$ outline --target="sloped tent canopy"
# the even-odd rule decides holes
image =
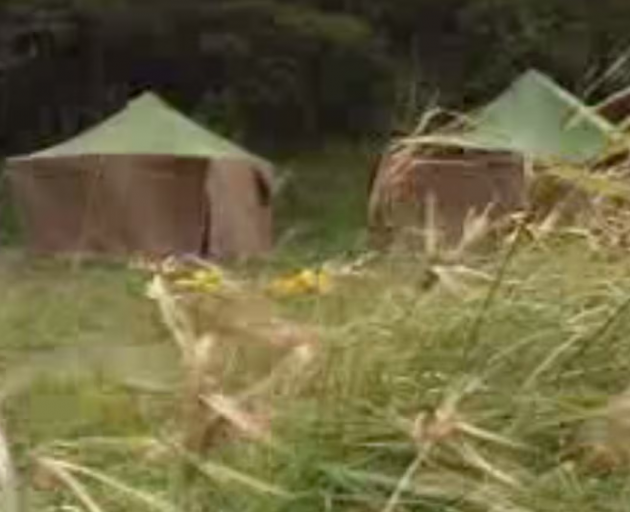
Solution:
[[[603,117],[545,75],[535,70],[530,70],[523,75],[501,95],[473,117],[471,129],[465,130],[459,135],[466,144],[490,150],[511,151],[542,162],[584,163],[601,155],[610,145],[616,133],[616,128]]]
[[[466,217],[472,211],[480,214],[492,205],[491,215],[497,217],[525,208],[527,200],[526,160],[550,162],[581,163],[597,157],[609,145],[614,129],[612,125],[582,104],[579,100],[537,71],[532,70],[525,73],[494,101],[471,116],[465,127],[459,126],[436,135],[412,137],[403,145],[406,149],[385,156],[377,173],[371,194],[369,218],[374,232],[395,230],[399,223],[394,212],[401,205],[406,208],[405,203],[413,202],[421,212],[425,210],[428,196],[434,197],[441,228],[449,239],[456,240],[461,236]]]
[[[100,124],[59,145],[29,155],[12,158],[8,161],[8,174],[23,222],[29,248],[42,253],[83,253],[141,254],[161,256],[185,254],[224,258],[256,255],[268,251],[272,244],[270,193],[273,173],[271,164],[198,125],[175,110],[153,93],[147,92],[129,102],[126,107]]]

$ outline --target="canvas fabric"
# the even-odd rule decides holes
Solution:
[[[136,253],[156,256],[179,255],[227,255],[250,256],[266,251],[271,245],[270,228],[258,233],[259,219],[270,217],[269,208],[254,196],[248,181],[255,182],[259,174],[249,161],[231,165],[236,174],[242,176],[236,187],[231,178],[215,179],[215,168],[220,169],[219,160],[149,155],[92,156],[40,158],[15,162],[9,167],[9,175],[24,225],[28,247],[38,253],[68,253],[129,255]],[[231,227],[242,229],[242,234],[220,237],[210,235],[216,231],[222,232]],[[218,212],[212,203],[215,199],[233,206]]]
[[[492,102],[471,116],[471,128],[462,132],[459,137],[468,143],[488,150],[513,151],[532,159],[540,161],[572,163],[584,163],[596,158],[615,140],[616,129],[610,122],[545,75],[535,70],[530,70],[524,74]]]
[[[208,196],[210,227],[208,243],[208,253],[218,259],[231,259],[246,255],[265,253],[271,249],[272,233],[272,214],[269,196],[270,192],[264,180],[258,175],[251,172],[251,167],[246,162],[233,160],[222,160],[216,162],[208,176],[206,188]]]
[[[487,209],[491,219],[523,209],[526,204],[526,187],[523,160],[519,156],[509,153],[468,152],[464,155],[443,154],[430,156],[392,155],[384,158],[370,198],[370,227],[377,244],[388,243],[392,231],[411,225],[426,227],[426,215],[430,202],[433,206],[437,225],[448,241],[457,241],[461,237],[466,219],[470,214],[483,214]]]
[[[243,159],[255,162],[258,167],[272,167],[264,159],[247,151],[243,148],[193,121],[172,107],[158,96],[150,92],[146,92],[131,100],[123,109],[67,141],[16,159],[26,159],[92,155],[164,155],[186,157]]]

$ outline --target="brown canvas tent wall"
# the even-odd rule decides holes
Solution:
[[[178,255],[196,255],[220,258],[247,257],[267,252],[272,246],[272,217],[270,201],[272,171],[268,164],[195,125],[152,95],[145,95],[100,126],[61,146],[9,161],[8,174],[25,230],[28,248],[40,253],[87,253],[127,255],[136,253],[155,256]]]
[[[466,217],[471,214],[486,214],[492,219],[524,208],[526,203],[524,167],[522,157],[509,153],[468,151],[464,154],[444,151],[429,155],[391,154],[383,160],[371,193],[369,215],[370,228],[378,245],[387,245],[395,232],[399,232],[406,227],[426,226],[426,215],[429,208],[434,205],[435,225],[431,226],[439,229],[447,242],[454,243],[461,238]]]

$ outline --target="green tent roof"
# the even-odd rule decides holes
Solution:
[[[523,75],[495,100],[476,114],[473,119],[473,128],[460,135],[462,139],[471,145],[500,150],[512,150],[537,159],[578,163],[587,161],[600,155],[609,145],[616,133],[614,126],[546,76],[534,70],[530,70]]]
[[[177,111],[156,95],[150,92],[145,92],[129,102],[127,106],[101,123],[65,142],[20,158],[25,159],[86,155],[169,155],[211,158],[223,157],[232,158],[244,158],[268,165],[263,159],[250,153],[224,138],[205,129]]]

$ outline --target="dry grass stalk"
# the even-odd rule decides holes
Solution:
[[[481,384],[477,379],[472,379],[450,390],[445,396],[441,404],[432,411],[419,414],[413,421],[402,422],[418,449],[416,456],[399,481],[382,512],[393,512],[398,508],[404,493],[410,489],[425,492],[424,487],[416,484],[425,477],[420,473],[423,467],[442,467],[441,452],[445,450],[458,456],[458,464],[475,471],[479,476],[478,488],[471,490],[465,500],[476,501],[480,498],[479,489],[488,482],[494,482],[496,486],[504,486],[506,493],[523,488],[522,480],[484,457],[473,442],[479,442],[503,448],[522,449],[522,445],[501,435],[485,430],[466,421],[461,411],[461,403],[464,398],[479,389]]]
[[[238,401],[234,399],[221,394],[216,394],[209,396],[202,397],[203,402],[208,408],[235,428],[239,434],[246,438],[266,444],[272,444],[273,442],[269,424],[262,415],[258,415],[246,410]]]
[[[183,443],[186,449],[195,453],[201,453],[206,449],[210,440],[211,432],[207,411],[204,405],[202,398],[205,394],[211,392],[214,386],[208,371],[211,360],[211,352],[215,345],[213,337],[206,335],[193,345],[186,355],[184,362],[184,384],[181,397],[183,434],[184,438]]]
[[[170,291],[167,283],[164,277],[156,275],[148,286],[147,293],[148,297],[156,302],[160,310],[161,318],[168,329],[177,345],[184,356],[189,353],[191,346],[194,346],[196,339],[196,334],[191,320],[183,308],[179,307],[175,295]]]
[[[585,421],[578,432],[576,445],[574,449],[582,463],[589,469],[599,472],[607,472],[630,469],[630,389],[621,394],[610,399],[604,408],[598,411],[589,419]]]
[[[184,380],[180,401],[182,409],[181,414],[181,421],[183,432],[183,443],[186,449],[195,453],[199,453],[205,450],[210,436],[207,411],[201,399],[203,395],[211,392],[212,382],[208,371],[211,361],[212,351],[215,345],[215,340],[209,335],[198,338],[192,321],[184,308],[180,306],[175,295],[170,289],[166,281],[162,276],[156,275],[149,286],[148,296],[156,302],[160,311],[162,320],[169,330],[180,351],[181,360],[184,374]]]
[[[19,491],[16,473],[11,456],[8,439],[6,435],[2,421],[0,419],[0,509],[7,512],[19,512],[20,508],[19,503]]]
[[[312,361],[315,335],[308,329],[279,319],[273,316],[267,303],[254,293],[245,292],[243,287],[235,285],[215,293],[198,295],[183,292],[178,296],[166,278],[158,274],[149,286],[149,297],[156,301],[164,322],[180,350],[184,377],[183,389],[180,397],[182,409],[183,448],[188,452],[200,454],[207,450],[225,426],[229,426],[242,436],[269,444],[272,440],[269,426],[251,411],[269,409],[259,404],[283,389],[296,389],[295,383],[304,376],[304,370]],[[258,346],[267,347],[275,362],[270,371],[259,376],[243,390],[226,391],[227,384],[221,376],[227,365],[236,365],[233,371],[242,371],[256,375],[255,369],[238,367],[239,360],[226,360],[227,355],[244,341],[255,341]]]
[[[38,460],[37,477],[39,481],[53,482],[57,485],[61,485],[67,488],[76,498],[79,503],[89,512],[104,512],[104,510],[98,503],[86,487],[69,471],[61,464],[54,459],[42,458]]]
[[[147,510],[154,510],[158,512],[177,512],[178,509],[168,502],[153,494],[145,492],[130,486],[118,479],[99,471],[58,457],[42,456],[37,458],[37,462],[42,469],[49,472],[51,476],[68,488],[81,504],[90,512],[103,512],[105,508],[101,508],[78,477],[86,478],[94,482],[118,495],[123,496],[126,500],[137,503]]]
[[[597,198],[593,200],[589,209],[584,215],[583,223],[588,232],[594,239],[600,248],[605,246],[611,249],[628,251],[630,248],[630,209],[627,203],[618,201],[612,201],[605,198]]]

